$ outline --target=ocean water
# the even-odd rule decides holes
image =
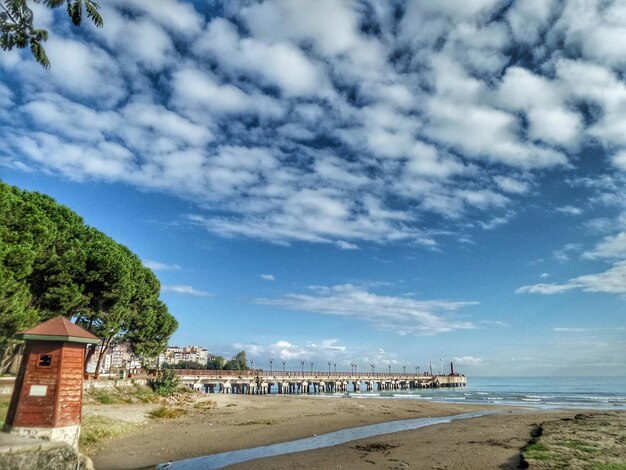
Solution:
[[[454,388],[424,389],[350,393],[350,397],[369,398],[392,398],[425,400],[443,402],[529,406],[547,409],[554,408],[573,408],[626,410],[626,377],[468,377],[468,387]]]

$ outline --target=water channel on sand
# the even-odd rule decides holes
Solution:
[[[288,442],[227,452],[206,456],[193,458],[172,462],[169,467],[161,466],[156,468],[169,468],[173,470],[203,470],[218,469],[230,465],[256,459],[312,450],[338,445],[348,442],[376,436],[410,430],[438,424],[448,423],[454,420],[473,418],[492,414],[501,413],[501,411],[488,411],[464,413],[450,416],[421,418],[394,421],[346,429]]]

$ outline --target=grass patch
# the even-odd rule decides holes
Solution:
[[[566,448],[580,450],[584,452],[597,452],[600,450],[599,446],[575,440],[569,440],[567,441],[556,442],[556,445],[566,447]]]
[[[83,417],[81,425],[80,444],[81,449],[93,447],[98,443],[107,439],[121,436],[128,433],[137,427],[137,425],[120,420],[96,415],[88,415]]]
[[[577,414],[571,419],[561,419],[543,422],[533,430],[542,431],[532,434],[529,444],[522,452],[524,462],[531,468],[578,468],[602,470],[626,470],[626,414],[616,412],[590,413]]]
[[[270,425],[274,424],[272,420],[270,419],[261,419],[257,420],[249,420],[245,422],[239,423],[240,426],[255,425]]]
[[[528,460],[534,459],[535,460],[552,460],[553,456],[551,454],[550,450],[546,446],[542,444],[537,442],[529,445],[523,453],[524,458]]]
[[[148,414],[150,418],[155,419],[170,419],[177,418],[185,414],[187,412],[183,409],[179,408],[173,408],[162,406],[152,411]]]
[[[234,403],[230,403],[225,406],[227,407],[234,407],[238,406],[238,405]]]
[[[118,398],[118,397],[111,393],[107,391],[98,389],[94,389],[89,391],[89,397],[98,403],[103,404],[110,404],[123,403]]]

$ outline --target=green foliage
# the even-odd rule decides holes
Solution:
[[[224,357],[220,356],[210,356],[210,357],[207,363],[207,367],[206,368],[210,370],[221,370],[223,369],[225,365],[225,361]]]
[[[101,404],[114,404],[119,402],[113,395],[104,390],[95,390],[90,393],[91,397],[96,401]]]
[[[225,364],[224,367],[225,370],[247,370],[248,368],[246,355],[245,351],[241,351],[232,359]]]
[[[154,357],[164,350],[168,339],[177,327],[177,322],[159,298],[160,286],[158,279],[130,250],[99,231],[84,224],[82,218],[68,208],[57,203],[52,198],[38,193],[23,191],[0,182],[0,374],[14,353],[16,344],[15,333],[58,315],[74,318],[76,322],[102,339],[101,353],[115,342],[129,342],[133,351],[142,357]]]
[[[170,369],[164,369],[156,379],[150,381],[150,385],[154,391],[160,395],[165,397],[170,396],[177,391],[179,385],[179,381],[177,376],[174,370]]]
[[[0,0],[0,47],[4,50],[29,47],[36,61],[46,69],[51,66],[42,44],[48,39],[48,32],[43,29],[36,29],[33,24],[33,13],[26,0]],[[89,19],[98,27],[103,27],[103,20],[98,10],[100,6],[92,0],[32,0],[36,3],[41,3],[50,8],[57,8],[65,3],[68,15],[75,26],[80,26],[83,16],[83,9],[85,10]]]

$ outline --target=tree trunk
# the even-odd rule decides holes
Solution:
[[[0,355],[0,374],[8,373],[7,372],[15,357],[18,351],[17,344],[10,344]]]
[[[110,343],[112,340],[112,338],[110,338],[106,340],[102,339],[102,344],[100,349],[100,353],[97,361],[95,373],[96,377],[100,374],[100,369],[104,355],[108,350]]]
[[[87,351],[85,358],[84,368],[84,372],[87,372],[87,368],[88,364],[93,356],[98,345],[96,344],[92,344],[88,346]]]

